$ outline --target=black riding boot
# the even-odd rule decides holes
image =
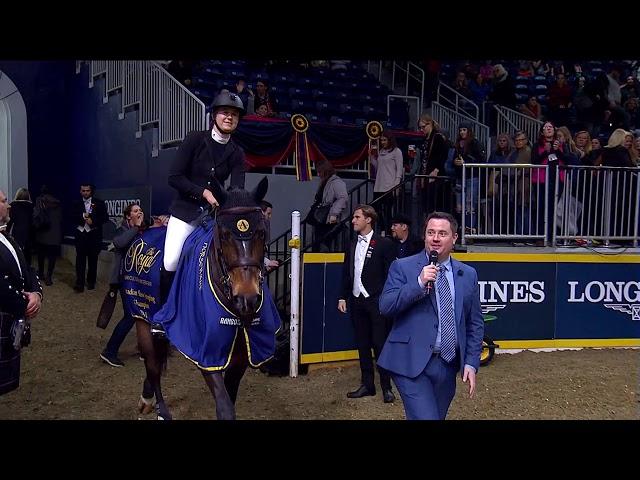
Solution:
[[[166,271],[163,265],[160,271],[160,303],[161,307],[165,305],[168,299],[169,294],[173,281],[176,272]],[[155,336],[162,337],[166,337],[163,325],[159,323],[151,323],[151,333]]]

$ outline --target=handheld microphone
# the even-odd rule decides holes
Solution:
[[[429,255],[429,265],[435,265],[437,264],[438,256],[438,252],[434,250],[432,250]],[[427,293],[428,295],[431,291],[434,285],[433,286],[433,281],[428,281],[425,287]]]

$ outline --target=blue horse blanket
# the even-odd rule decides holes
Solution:
[[[255,368],[267,361],[275,354],[275,336],[281,325],[279,314],[266,283],[263,285],[262,302],[249,330],[242,328],[239,319],[219,302],[214,291],[208,260],[208,252],[212,243],[215,223],[213,219],[206,217],[202,223],[185,241],[181,258],[166,304],[153,317],[153,322],[162,324],[171,343],[186,357],[202,369],[212,371],[224,370],[229,364],[235,343],[239,341],[245,342],[250,365]]]

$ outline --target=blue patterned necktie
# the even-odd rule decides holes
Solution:
[[[444,265],[440,265],[441,269],[438,273],[436,282],[438,291],[438,296],[440,307],[441,343],[441,357],[447,362],[451,361],[455,358],[456,342],[455,319],[454,313],[452,295],[446,275],[447,267]]]

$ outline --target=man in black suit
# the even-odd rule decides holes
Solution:
[[[42,300],[42,288],[34,270],[27,264],[22,251],[16,241],[7,233],[6,226],[9,220],[9,208],[6,195],[0,190],[0,361],[0,395],[16,389],[19,385],[20,363],[20,350],[14,347],[14,333],[19,320],[28,321],[36,316],[40,311]],[[23,341],[20,345],[24,345],[28,342]]]
[[[87,271],[86,282],[88,290],[94,290],[96,281],[98,257],[102,246],[102,225],[108,220],[106,208],[104,201],[94,197],[94,186],[88,183],[82,183],[80,191],[82,198],[74,203],[72,210],[73,220],[75,227],[76,255],[76,281],[74,289],[77,293],[83,292],[85,284],[85,271]]]
[[[354,326],[358,348],[361,372],[361,384],[359,388],[347,394],[348,398],[358,398],[375,394],[374,377],[374,367],[371,355],[372,347],[377,360],[391,327],[390,320],[380,314],[378,303],[379,296],[384,286],[389,268],[395,257],[395,248],[391,240],[373,232],[377,216],[374,208],[368,205],[358,205],[354,210],[352,224],[357,236],[345,253],[343,268],[343,280],[342,293],[338,303],[338,309],[343,313],[347,313],[347,299],[351,299],[351,318]],[[384,403],[390,403],[396,400],[391,388],[390,375],[385,370],[378,368]]]
[[[396,258],[402,258],[413,255],[424,249],[424,242],[410,232],[411,221],[408,216],[400,213],[391,218],[391,232],[396,248]]]

